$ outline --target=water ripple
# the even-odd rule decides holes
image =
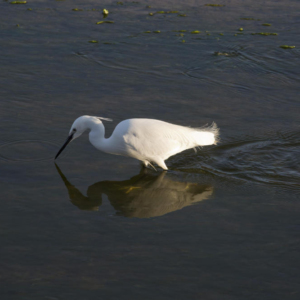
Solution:
[[[291,132],[281,131],[262,137],[248,137],[224,142],[220,145],[204,151],[195,156],[188,154],[181,158],[174,158],[173,164],[176,170],[191,173],[207,172],[219,176],[223,177],[279,186],[300,191],[300,131]]]

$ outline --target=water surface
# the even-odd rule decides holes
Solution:
[[[299,47],[299,3],[295,1],[222,1],[223,7],[205,6],[205,1],[164,1],[124,2],[108,1],[101,3],[91,1],[38,1],[17,5],[1,1],[0,37],[1,85],[0,183],[2,194],[0,220],[0,258],[1,299],[168,299],[299,299],[300,290],[299,263],[300,158],[299,129]],[[202,148],[196,153],[190,150],[170,158],[167,162],[170,172],[142,171],[136,160],[101,153],[91,146],[86,135],[70,144],[54,165],[53,158],[66,138],[73,120],[83,114],[114,118],[114,123],[105,122],[108,137],[119,121],[134,117],[156,118],[178,124],[198,127],[215,121],[222,131],[219,145]],[[109,9],[109,15],[104,19],[101,13],[103,8]],[[297,46],[292,49],[281,49],[281,45]],[[114,22],[96,25],[101,19]],[[253,35],[261,32],[278,35]],[[163,14],[157,11],[173,12]]]

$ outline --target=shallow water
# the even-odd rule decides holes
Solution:
[[[222,1],[223,7],[203,6],[208,2],[190,1],[169,1],[123,2],[123,5],[108,1],[103,4],[93,1],[38,1],[16,5],[1,1],[0,36],[1,89],[0,180],[1,190],[0,265],[0,299],[183,299],[299,299],[300,290],[299,261],[300,160],[299,107],[300,78],[299,65],[299,16],[300,4],[296,1],[265,1],[260,3],[248,1]],[[54,165],[53,158],[65,139],[74,118],[84,114],[114,118],[114,123],[105,122],[108,137],[119,121],[133,117],[155,118],[178,124],[198,127],[214,121],[220,126],[221,138],[219,145],[201,148],[197,153],[190,150],[170,158],[167,162],[170,172],[141,171],[139,163],[131,159],[101,153],[92,147],[85,135],[68,146]],[[94,24],[103,19],[101,12],[104,7],[110,11],[107,19],[115,23]],[[158,11],[179,11],[175,13],[148,15]],[[252,35],[261,32],[271,32],[279,35]],[[297,46],[293,49],[281,49],[281,45]],[[200,34],[190,34],[198,29]]]

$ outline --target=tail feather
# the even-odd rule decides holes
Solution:
[[[198,128],[197,129],[196,133],[195,131],[198,146],[212,145],[216,145],[219,141],[219,129],[214,121],[210,126],[205,125],[204,127]]]

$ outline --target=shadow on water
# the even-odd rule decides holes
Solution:
[[[164,172],[157,175],[148,174],[147,170],[143,170],[137,175],[128,180],[120,181],[100,181],[89,186],[87,192],[87,196],[84,196],[75,186],[71,184],[56,164],[56,168],[67,188],[71,202],[81,210],[97,210],[102,204],[102,194],[106,194],[111,204],[119,215],[138,218],[147,218],[161,216],[174,211],[179,210],[185,207],[210,198],[213,193],[213,187],[209,185],[185,182],[173,181]]]

